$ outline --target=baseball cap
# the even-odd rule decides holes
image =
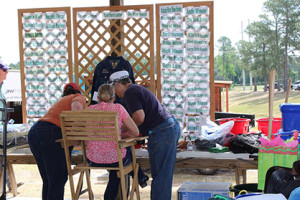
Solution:
[[[129,73],[126,71],[119,71],[117,72],[116,72],[112,74],[111,75],[109,78],[111,82],[116,82],[126,78],[129,78]]]
[[[77,84],[75,83],[71,83],[73,82],[69,83],[64,86],[64,91],[68,86],[72,86],[74,90],[76,90],[80,91],[80,90]]]
[[[11,68],[0,63],[0,69],[4,70],[8,71],[7,70],[11,69]]]

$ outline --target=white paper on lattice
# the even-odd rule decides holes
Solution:
[[[102,12],[102,19],[125,19],[125,12],[119,11],[106,11]]]
[[[184,48],[185,42],[185,40],[181,39],[163,39],[161,42],[161,47],[173,47],[180,48]]]
[[[187,68],[192,69],[197,69],[195,70],[203,69],[207,69],[208,71],[209,67],[209,64],[207,63],[193,62],[191,63],[187,63],[186,66],[187,64]]]
[[[188,55],[202,55],[209,56],[210,50],[209,52],[209,48],[208,44],[207,46],[196,46],[192,45],[194,46],[186,46],[185,50],[185,54]]]
[[[188,31],[199,31],[199,30],[203,32],[206,31],[207,33],[208,29],[208,23],[209,21],[208,16],[186,16],[185,19],[185,29]]]
[[[178,4],[176,5],[170,5],[164,6],[160,6],[160,15],[169,14],[182,14],[183,12],[183,4]]]
[[[163,56],[167,56],[172,55],[180,57],[184,57],[184,48],[180,47],[174,47],[168,46],[170,47],[163,46],[161,49],[161,55]]]
[[[209,61],[209,55],[188,55],[185,57],[185,61],[189,63],[197,62],[204,63]]]
[[[209,114],[209,107],[211,106],[207,105],[209,106],[203,106],[198,108],[192,107],[187,106],[186,110],[186,114],[195,114],[200,115],[201,113],[205,116],[208,116]]]
[[[200,98],[186,98],[187,106],[187,107],[192,108],[200,108],[204,106],[208,106],[209,104],[209,99],[204,97]]]
[[[186,43],[186,45],[193,46],[193,45],[198,46],[205,46],[209,45],[209,41],[208,40],[204,40],[200,38],[186,37],[185,41]]]
[[[183,16],[181,15],[168,14],[166,15],[160,15],[160,29],[183,29]]]
[[[168,69],[181,70],[185,70],[187,68],[187,64],[183,62],[162,62],[161,64],[161,68],[164,69]]]
[[[184,61],[185,60],[185,56],[181,55],[183,56],[177,55],[162,55],[162,59],[161,57],[163,63],[172,63],[170,62],[175,63],[173,62],[177,63],[180,63]]]
[[[173,109],[180,108],[184,108],[184,105],[183,105],[186,100],[185,97],[185,95],[181,93],[175,93],[172,92],[168,93],[164,93],[162,96],[162,102],[165,104],[169,104],[169,106],[165,106],[170,108]]]
[[[185,92],[185,88],[182,86],[176,86],[166,85],[162,85],[162,91],[163,93],[172,92],[179,93],[183,93]]]
[[[131,10],[127,10],[126,15],[127,18],[145,18],[149,19],[149,11],[139,11]]]
[[[207,6],[203,6],[197,7],[192,6],[188,7],[185,7],[184,10],[184,14],[187,15],[209,15],[209,7]]]
[[[204,84],[209,83],[209,76],[210,78],[209,70],[207,69],[200,69],[188,68],[186,71],[185,76],[186,74],[187,83],[193,83],[197,85],[198,84]]]
[[[167,69],[163,69],[162,72],[162,77],[167,79],[171,77],[174,77],[180,79],[184,79],[185,73],[185,71],[184,70],[180,70],[176,69],[178,70]]]
[[[198,16],[192,15],[188,15],[190,16],[186,16],[185,19],[185,23],[188,24],[199,24],[200,27],[200,25],[204,25],[208,24],[209,20],[208,16],[202,15],[196,15]]]
[[[184,87],[186,80],[184,78],[180,79],[182,78],[178,79],[176,76],[172,76],[170,77],[162,77],[162,84],[165,85],[175,86],[180,87]]]
[[[170,38],[185,38],[185,30],[175,30],[171,32],[168,30],[163,29],[165,30],[161,31],[161,37],[165,39]]]
[[[177,24],[182,23],[183,23],[183,18],[182,14],[162,14],[164,15],[160,15],[160,23],[164,23],[167,24],[169,22],[173,22]],[[161,29],[165,29],[163,28],[161,27]]]
[[[78,19],[83,20],[88,20],[86,21],[94,20],[98,20],[99,18],[99,12],[95,11],[89,12],[85,11],[83,12],[77,12],[77,15]]]
[[[188,31],[186,35],[186,38],[189,39],[193,39],[202,40],[209,41],[210,39],[210,32],[206,31],[208,30],[202,29],[199,31]]]
[[[171,113],[173,115],[184,116],[185,114],[185,109],[177,109],[173,110],[168,110],[170,114]]]

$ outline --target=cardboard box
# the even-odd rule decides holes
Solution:
[[[226,196],[230,195],[229,194],[229,189],[232,184],[231,183],[205,182],[184,182],[181,186],[177,191],[177,200],[206,200],[210,198],[215,194],[220,194]]]

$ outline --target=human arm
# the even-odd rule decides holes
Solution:
[[[136,125],[139,126],[143,123],[145,118],[145,114],[143,110],[141,109],[136,111],[132,114],[132,118]]]
[[[71,110],[74,111],[78,110],[82,110],[84,107],[79,101],[73,101],[71,104]]]
[[[125,121],[123,121],[123,126],[126,131],[125,133],[121,134],[121,137],[124,138],[138,137],[139,135],[139,131],[136,125],[130,116],[129,115]]]

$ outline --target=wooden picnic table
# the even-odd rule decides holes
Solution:
[[[231,152],[219,153],[213,153],[202,151],[179,151],[177,154],[175,168],[188,169],[199,169],[203,168],[222,169],[235,169],[235,174],[236,184],[240,184],[242,177],[242,183],[246,183],[246,170],[253,169],[257,169],[257,160],[248,156],[251,154],[245,153],[239,154],[235,154]],[[17,149],[8,153],[7,158],[8,166],[7,164],[8,173],[10,178],[13,196],[17,196],[17,184],[13,168],[13,165],[18,164],[37,164],[29,148],[24,148],[22,149]],[[150,162],[148,156],[148,151],[145,149],[136,149],[136,153],[137,161],[143,169],[150,169]],[[72,161],[74,164],[82,162],[82,155],[78,152],[72,155]]]

